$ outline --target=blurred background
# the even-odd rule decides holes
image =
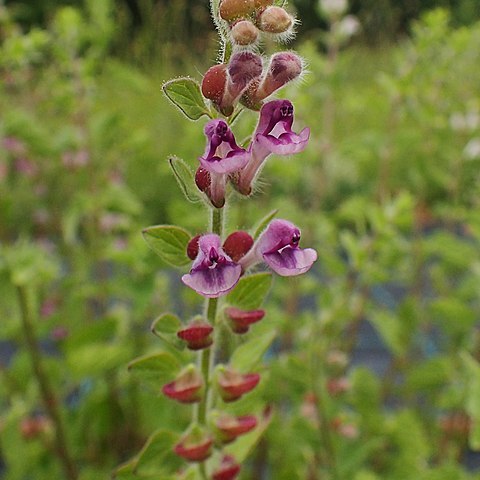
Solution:
[[[320,252],[316,270],[298,280],[277,279],[265,306],[269,314],[256,333],[275,328],[279,335],[267,359],[269,372],[250,402],[267,402],[277,412],[263,439],[254,447],[240,479],[311,480],[459,480],[480,478],[480,330],[480,68],[480,6],[477,0],[353,0],[333,17],[326,12],[328,1],[292,0],[287,8],[301,20],[292,45],[307,61],[309,75],[280,94],[295,103],[296,130],[308,125],[313,133],[308,149],[293,158],[271,158],[263,171],[260,190],[248,203],[240,199],[229,210],[229,229],[248,229],[273,209],[302,227],[302,242]],[[166,348],[149,331],[150,322],[164,310],[176,311],[185,321],[199,311],[199,299],[178,282],[182,272],[165,266],[145,245],[140,230],[154,224],[179,224],[195,235],[206,229],[205,212],[186,203],[170,171],[166,156],[176,154],[194,168],[204,148],[203,122],[187,122],[162,95],[161,82],[183,74],[199,79],[216,60],[217,40],[206,1],[172,0],[0,1],[0,478],[7,480],[63,478],[56,424],[45,402],[44,387],[54,395],[64,427],[63,440],[82,480],[109,478],[116,466],[136,454],[156,427],[181,432],[189,422],[189,408],[180,409],[128,374],[126,366],[134,357]],[[137,474],[118,474],[118,479],[171,478],[167,460],[147,458]],[[234,127],[237,139],[248,138],[257,120],[253,113],[245,112]]]

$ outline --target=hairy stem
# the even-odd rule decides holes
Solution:
[[[66,480],[76,480],[78,477],[77,469],[68,449],[66,437],[57,400],[45,370],[38,340],[35,333],[33,315],[30,306],[29,293],[26,287],[18,285],[17,290],[21,312],[21,317],[23,330],[26,341],[34,375],[38,383],[44,407],[54,426],[55,433],[54,444],[55,452],[63,468]]]
[[[196,412],[196,420],[198,424],[206,426],[208,409],[211,395],[210,392],[211,371],[213,366],[213,354],[212,347],[208,347],[200,352],[199,361],[202,374],[205,386],[205,392]],[[223,231],[223,209],[211,208],[210,231],[215,234],[221,236]],[[210,298],[205,300],[205,312],[207,319],[213,327],[215,324],[218,307],[218,298]],[[207,478],[205,463],[203,461],[199,466],[199,472],[203,480]]]

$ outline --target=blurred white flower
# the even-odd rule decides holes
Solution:
[[[479,137],[475,137],[470,140],[466,145],[463,151],[463,156],[468,160],[473,160],[480,159],[480,139]]]
[[[343,18],[340,22],[338,26],[338,32],[342,39],[348,39],[354,35],[359,31],[360,27],[360,23],[356,17],[352,15],[348,15]]]
[[[339,17],[343,15],[346,11],[348,7],[348,0],[319,0],[319,6],[321,11],[330,19]]]

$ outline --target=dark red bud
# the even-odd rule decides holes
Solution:
[[[260,380],[260,375],[255,373],[243,374],[228,369],[221,371],[218,377],[218,387],[220,395],[224,402],[233,402],[252,390],[256,387]]]
[[[188,404],[197,402],[201,400],[203,392],[203,378],[194,366],[189,366],[178,375],[176,379],[172,382],[163,386],[162,391],[166,396],[181,403],[185,403]]]
[[[245,311],[238,308],[233,307],[229,307],[225,309],[225,313],[229,321],[231,327],[234,332],[238,334],[242,334],[248,332],[250,325],[259,321],[265,316],[265,311],[260,309],[256,310]]]
[[[194,321],[190,323],[187,327],[177,332],[177,336],[183,340],[187,343],[187,347],[191,350],[198,350],[206,348],[210,346],[213,342],[211,335],[213,328],[210,324],[202,320],[200,321]]]
[[[227,79],[227,65],[223,64],[219,64],[213,66],[208,69],[203,78],[201,88],[203,96],[217,104],[221,102],[225,90]]]
[[[210,174],[207,170],[201,167],[199,167],[196,172],[195,177],[195,182],[200,191],[205,192],[209,189],[211,183],[211,179]]]
[[[187,246],[187,255],[191,260],[195,260],[198,254],[199,248],[198,242],[201,235],[195,235],[189,242]]]
[[[212,480],[234,480],[240,472],[240,465],[237,464],[232,456],[227,455],[224,456],[220,465],[218,469],[214,471],[212,476]]]
[[[213,439],[207,436],[201,439],[194,440],[187,437],[183,438],[174,448],[174,452],[179,456],[189,461],[194,462],[201,462],[207,459],[211,455],[212,451]]]
[[[231,258],[234,262],[237,262],[252,248],[254,241],[250,234],[244,231],[236,231],[229,235],[225,241],[223,245],[224,250]]]
[[[215,421],[215,426],[217,430],[220,441],[225,444],[232,442],[239,436],[247,433],[254,429],[257,425],[257,420],[255,416],[249,415],[236,417],[234,416],[223,414]]]

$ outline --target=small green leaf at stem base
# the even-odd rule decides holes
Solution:
[[[244,310],[253,310],[259,308],[264,300],[270,289],[272,281],[272,275],[269,273],[257,273],[242,278],[238,283],[234,290],[226,297],[229,304]]]
[[[191,238],[191,234],[180,227],[168,225],[160,225],[146,228],[142,232],[145,240],[151,249],[160,256],[163,261],[170,265],[180,267],[192,263],[187,254],[187,245]]]
[[[168,161],[173,173],[182,192],[187,200],[192,203],[197,203],[203,200],[195,182],[194,174],[188,165],[181,159],[175,156],[169,156]]]
[[[183,77],[179,78],[173,79],[164,83],[162,89],[167,98],[188,118],[192,120],[197,120],[204,115],[209,116],[209,110],[201,93],[201,89],[199,83],[191,78]]]
[[[128,364],[128,370],[136,376],[140,380],[152,386],[156,391],[160,392],[160,389],[163,383],[172,380],[179,371],[181,367],[180,363],[172,354],[165,352],[160,352],[155,354],[142,356],[134,360]]]
[[[164,313],[159,317],[152,323],[151,328],[152,333],[167,343],[173,346],[178,349],[183,350],[185,347],[185,343],[177,337],[177,333],[181,328],[182,325],[180,319],[176,315],[169,313]]]

